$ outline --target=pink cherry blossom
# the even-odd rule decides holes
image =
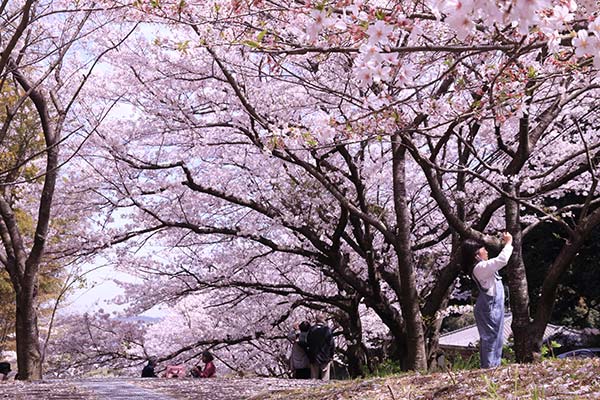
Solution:
[[[468,15],[461,12],[457,12],[448,16],[445,20],[451,27],[455,29],[457,36],[460,40],[464,40],[473,30],[474,26],[471,16]]]
[[[423,319],[443,312],[439,306],[424,316],[433,289],[452,289],[438,277],[451,272],[450,257],[458,250],[452,232],[494,244],[493,232],[509,225],[524,236],[539,223],[554,223],[568,231],[581,228],[574,219],[564,226],[567,209],[546,207],[550,198],[570,199],[591,192],[586,149],[598,149],[599,139],[593,128],[599,95],[590,63],[573,68],[581,54],[594,54],[595,25],[589,24],[585,47],[579,36],[559,49],[560,33],[575,30],[591,18],[580,10],[573,21],[563,7],[554,14],[553,7],[561,4],[576,12],[568,1],[451,1],[443,7],[443,19],[435,20],[423,2],[403,3],[426,13],[424,18],[404,15],[410,8],[380,8],[386,2],[339,2],[339,8],[349,3],[341,25],[331,30],[338,7],[315,10],[307,2],[197,2],[180,14],[172,1],[164,0],[158,8],[144,3],[127,11],[124,24],[114,23],[97,41],[111,44],[132,20],[144,28],[108,57],[103,79],[90,89],[71,124],[95,127],[89,145],[77,151],[74,193],[64,193],[71,203],[92,209],[98,230],[80,229],[91,245],[104,249],[102,256],[136,275],[140,282],[121,284],[127,292],[119,301],[130,305],[129,314],[144,312],[159,303],[168,308],[166,317],[150,329],[99,314],[63,325],[74,340],[64,340],[64,354],[79,354],[90,345],[89,330],[100,340],[89,361],[124,365],[150,351],[175,359],[195,356],[192,344],[203,342],[219,347],[231,366],[264,375],[284,373],[285,343],[280,339],[293,319],[308,318],[314,306],[341,320],[339,344],[345,352],[350,347],[345,336],[352,322],[364,324],[352,332],[352,342],[367,346],[375,332],[396,341],[423,328]],[[427,339],[406,347],[414,359],[426,360]],[[545,324],[523,304],[514,304],[522,320]],[[525,278],[510,277],[510,290],[528,287]],[[117,361],[102,360],[103,348],[116,354]],[[521,343],[530,326],[515,331],[515,339]],[[398,279],[414,289],[407,293],[397,286]],[[128,338],[129,349],[117,348],[121,338]],[[551,50],[561,54],[545,56],[546,40]],[[147,31],[149,25],[170,28]],[[573,199],[572,208],[586,204]],[[246,338],[233,346],[226,342]],[[415,362],[410,368],[426,368]]]
[[[372,69],[367,65],[363,64],[356,67],[355,72],[358,81],[360,86],[362,87],[366,87],[370,85],[373,81],[373,77],[374,78]]]
[[[374,82],[376,82],[387,81],[390,77],[390,73],[391,69],[388,67],[384,66],[381,64],[376,64],[371,67]]]
[[[314,10],[310,13],[314,20],[313,22],[308,24],[306,29],[309,41],[313,42],[317,40],[319,33],[325,28],[329,27],[332,23],[336,23],[332,19],[328,17],[326,10]]]
[[[370,25],[366,32],[369,37],[368,43],[372,45],[381,44],[379,45],[384,45],[389,43],[389,36],[393,31],[392,27],[385,23],[384,21],[379,20],[374,24]]]
[[[572,13],[568,7],[563,5],[558,5],[553,8],[553,13],[551,19],[559,25],[557,26],[562,26],[566,23],[568,23],[572,21],[574,17]]]
[[[380,63],[383,59],[383,57],[378,47],[372,44],[362,44],[359,49],[361,55],[363,55],[365,62],[372,61],[376,63]]]
[[[445,10],[452,14],[458,13],[459,14],[467,14],[473,11],[475,5],[473,0],[449,0],[445,2]]]
[[[368,16],[366,12],[362,10],[363,4],[364,6],[364,1],[362,0],[356,0],[352,2],[352,4],[344,8],[344,12],[350,12],[353,16],[359,20],[365,20],[369,17]]]
[[[546,7],[550,6],[549,0],[516,0],[513,4],[511,10],[511,15],[518,24],[519,26],[519,31],[523,34],[527,34],[530,27],[539,21],[539,13]]]
[[[412,82],[413,79],[415,75],[415,72],[414,67],[409,64],[405,63],[400,66],[398,70],[398,83],[401,85],[407,85]]]
[[[578,8],[578,6],[576,0],[563,0],[563,3],[567,3],[566,4],[570,12],[576,12]]]
[[[474,15],[486,21],[486,25],[490,26],[495,23],[502,23],[504,15],[496,2],[492,1],[478,1],[474,7]]]
[[[589,23],[587,31],[592,33],[598,38],[600,38],[600,17],[596,17],[593,21]]]
[[[551,32],[546,34],[546,35],[548,42],[548,49],[553,52],[557,52],[559,48],[562,40],[562,36],[558,30],[555,30]]]
[[[581,57],[588,55],[593,54],[596,48],[597,38],[588,36],[588,30],[582,29],[577,32],[577,36],[572,39],[572,43],[575,48],[575,52],[576,56]]]

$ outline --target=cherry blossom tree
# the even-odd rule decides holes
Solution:
[[[183,278],[181,288],[212,287],[221,279],[225,286],[311,299],[314,283],[324,279],[315,302],[345,309],[331,301],[339,291],[371,308],[392,333],[408,369],[426,369],[429,350],[434,349],[439,317],[461,267],[457,261],[460,242],[468,237],[498,247],[494,232],[506,228],[515,236],[515,251],[508,268],[517,359],[528,362],[539,347],[561,275],[598,222],[596,170],[598,140],[595,134],[599,34],[597,11],[592,1],[507,1],[372,2],[354,1],[323,2],[229,1],[192,3],[170,2],[134,2],[127,10],[129,20],[146,22],[148,29],[113,60],[114,69],[105,86],[107,103],[118,99],[134,111],[131,119],[101,133],[88,159],[104,181],[96,189],[105,205],[128,215],[130,223],[115,229],[114,237],[159,239],[191,257],[197,270],[179,267],[190,262],[178,256],[167,276]],[[544,284],[542,298],[533,316],[530,311],[521,243],[523,235],[539,223],[559,223],[569,235]],[[579,200],[556,210],[547,207],[547,199],[580,193]],[[304,267],[301,274],[279,269],[284,254],[287,262]],[[358,320],[346,309],[345,320]],[[305,281],[313,273],[318,279]]]
[[[78,108],[77,100],[105,48],[89,52],[79,39],[95,34],[107,21],[92,21],[91,16],[95,7],[80,3],[79,8],[65,2],[26,1],[21,3],[4,1],[0,5],[2,35],[0,39],[0,90],[16,93],[11,100],[3,104],[3,120],[0,129],[0,143],[2,154],[8,156],[2,162],[0,208],[0,235],[3,245],[0,260],[8,272],[16,297],[16,337],[18,377],[23,380],[41,379],[42,371],[38,324],[39,273],[41,264],[52,262],[52,257],[68,253],[68,234],[61,239],[56,238],[62,227],[59,216],[53,210],[53,204],[62,185],[59,179],[59,170],[69,158],[60,156],[60,149],[67,143],[77,148],[91,131],[77,123],[72,113]],[[24,224],[20,214],[26,214],[31,224]],[[69,217],[63,215],[62,223],[69,221]],[[80,229],[74,228],[71,232],[75,233]]]
[[[120,173],[111,174],[107,187],[113,194],[111,204],[127,207],[135,206],[142,211],[143,223],[155,225],[153,230],[172,228],[189,230],[199,235],[221,235],[239,237],[256,242],[277,252],[289,252],[318,260],[321,271],[335,281],[339,291],[346,286],[365,300],[390,328],[401,345],[403,354],[417,346],[409,343],[412,333],[423,329],[419,321],[414,329],[406,328],[404,319],[395,306],[403,290],[395,264],[400,250],[407,254],[411,248],[398,249],[394,231],[398,223],[393,210],[389,216],[383,211],[397,207],[389,199],[397,196],[400,221],[406,222],[403,242],[408,246],[409,227],[416,225],[409,218],[403,192],[405,183],[398,182],[395,196],[379,182],[369,182],[394,170],[398,179],[404,181],[404,151],[398,151],[398,163],[391,163],[379,154],[393,151],[389,144],[369,143],[318,149],[305,148],[304,137],[298,140],[299,149],[285,154],[277,148],[271,135],[259,140],[243,126],[229,134],[228,123],[209,123],[208,127],[219,128],[205,134],[199,130],[206,121],[198,121],[193,127],[175,128],[170,123],[180,124],[178,112],[189,105],[176,103],[171,80],[159,79],[164,61],[161,56],[158,67],[159,78],[148,78],[149,70],[132,72],[143,87],[131,87],[131,103],[146,110],[148,120],[143,128],[153,130],[165,123],[165,114],[173,115],[160,130],[170,134],[175,129],[180,132],[189,131],[191,146],[195,140],[203,140],[215,147],[220,144],[219,156],[228,168],[217,177],[214,170],[205,168],[193,159],[203,152],[207,160],[215,159],[211,149],[193,148],[190,152],[190,166],[181,162],[184,156],[180,148],[172,157],[169,150],[160,146],[160,162],[152,161],[159,156],[152,153],[153,141],[163,142],[166,136],[141,135],[133,129],[132,134],[146,143],[125,148],[116,139],[106,135],[109,151],[120,165],[117,169],[127,168],[139,171],[143,188]],[[251,233],[251,228],[240,226],[239,214],[254,213],[258,220],[247,218],[243,225],[270,227],[292,235],[301,239],[314,248],[283,246],[266,237]],[[227,219],[233,219],[230,227],[203,225],[188,218],[193,207],[195,216],[199,219],[198,200],[193,196],[195,192],[210,200],[208,207],[240,208],[237,212],[210,211],[208,222],[219,214],[219,225],[225,225]],[[339,217],[335,217],[327,206],[315,204],[319,194],[312,190],[305,205],[299,190],[302,181],[311,187],[326,188],[322,204],[333,204],[329,192],[340,205]],[[329,124],[324,112],[314,112],[309,109],[306,123]],[[289,181],[272,188],[264,184],[272,184],[282,168],[287,168]],[[163,93],[165,106],[157,117],[152,109],[156,93]],[[184,188],[168,184],[169,188],[152,188],[152,182],[175,181],[186,178]],[[419,355],[419,363],[426,364],[422,334]],[[163,205],[165,198],[168,203],[178,202],[183,213]],[[409,265],[406,282],[415,282],[411,276],[412,258],[403,261]],[[194,104],[192,108],[203,109],[212,118],[213,108]],[[375,177],[362,178],[363,170],[374,169]],[[116,174],[125,178],[115,190]],[[262,291],[276,290],[260,281]],[[407,300],[405,306],[410,310],[417,300]],[[371,224],[376,224],[384,234],[372,231]],[[309,161],[316,160],[317,169],[303,159],[308,156]],[[417,244],[420,248],[429,247],[437,242]],[[243,150],[223,145],[238,143]],[[197,73],[202,76],[209,67],[201,67]],[[209,54],[209,62],[214,64],[216,55]],[[237,90],[237,83],[232,80],[227,84]],[[415,210],[421,205],[415,193]],[[228,184],[230,192],[223,190],[223,182]],[[380,216],[372,218],[370,207]],[[406,363],[409,368],[415,362],[409,358]],[[383,203],[377,204],[376,197],[383,197]],[[354,195],[358,198],[358,207],[353,204]],[[332,244],[320,239],[329,236]],[[185,174],[177,179],[177,169]],[[234,181],[240,182],[239,189],[233,186]],[[370,192],[366,188],[372,184],[375,189]],[[217,85],[222,86],[218,78],[213,78]],[[420,228],[432,235],[431,229]],[[288,198],[291,189],[295,198]],[[150,96],[143,100],[142,92]],[[191,194],[179,191],[191,189]],[[224,68],[222,74],[231,75]],[[208,77],[195,79],[208,81]],[[133,138],[125,140],[131,145]],[[357,266],[353,272],[349,265]],[[264,151],[271,146],[270,154]],[[174,242],[182,243],[178,237]]]

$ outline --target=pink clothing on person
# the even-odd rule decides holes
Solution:
[[[184,377],[186,374],[186,369],[185,365],[168,365],[165,372],[165,377],[168,378],[177,378]]]
[[[216,369],[213,362],[209,360],[205,365],[204,369],[200,372],[200,377],[203,378],[207,378],[214,377],[216,372]]]

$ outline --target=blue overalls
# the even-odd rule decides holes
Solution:
[[[480,368],[490,368],[499,366],[501,362],[503,342],[504,308],[504,289],[501,278],[497,271],[495,274],[495,295],[491,296],[483,289],[477,279],[473,275],[473,279],[476,283],[479,289],[479,294],[476,301],[474,313],[478,331],[480,336]]]

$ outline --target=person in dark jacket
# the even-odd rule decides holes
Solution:
[[[330,380],[330,366],[333,359],[334,349],[335,348],[332,329],[327,326],[323,316],[317,316],[315,324],[310,329],[307,336],[308,356],[310,361],[311,375],[312,379]]]
[[[148,361],[147,365],[143,368],[141,376],[143,378],[153,377],[157,377],[155,370],[154,370],[157,364],[157,359],[153,357],[148,360]]]
[[[8,379],[8,376],[11,371],[11,364],[8,362],[0,362],[0,375],[2,375],[2,379],[0,380],[4,381]]]

